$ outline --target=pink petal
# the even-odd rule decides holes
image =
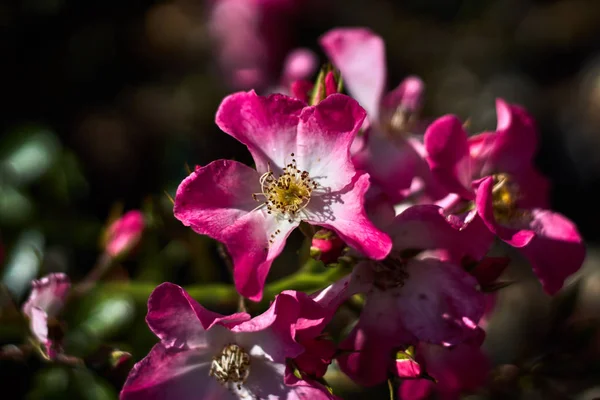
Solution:
[[[334,230],[346,243],[370,258],[377,259],[383,259],[389,254],[392,244],[389,236],[378,229],[368,220],[364,207],[364,196],[369,187],[369,174],[357,174],[354,178],[353,183],[340,192],[318,197],[312,200],[306,210],[308,216],[305,220],[310,223]]]
[[[326,190],[336,191],[342,189],[350,183],[356,173],[349,154],[350,147],[365,118],[365,112],[356,101],[346,95],[334,94],[321,101],[317,106],[305,108],[301,113],[296,140],[295,157],[297,161],[297,168],[310,172],[310,177]]]
[[[48,341],[48,317],[47,313],[43,310],[37,307],[32,307],[30,310],[30,327],[31,331],[34,335],[39,343],[45,345]]]
[[[23,306],[23,313],[32,319],[32,308],[38,308],[52,317],[57,315],[61,311],[71,286],[70,281],[67,275],[63,273],[52,273],[40,279],[32,281],[32,290],[28,299]]]
[[[434,205],[417,205],[407,209],[396,217],[393,222],[386,230],[390,235],[394,243],[393,247],[395,251],[414,250],[426,250],[443,249],[447,250],[452,254],[455,261],[461,261],[463,257],[468,256],[473,259],[479,259],[487,253],[493,242],[493,237],[485,226],[481,225],[481,229],[458,229],[452,226],[445,216],[442,208]]]
[[[470,188],[471,184],[471,169],[467,139],[467,135],[463,128],[462,124],[458,118],[452,115],[448,115],[443,117],[439,118],[430,125],[425,134],[424,139],[425,146],[428,155],[427,159],[434,177],[451,192],[457,193],[466,199],[471,199],[474,197]]]
[[[283,86],[287,87],[293,82],[299,80],[307,79],[315,72],[318,62],[317,56],[311,50],[304,48],[300,48],[294,50],[289,53],[284,62],[282,77]]]
[[[411,113],[418,112],[422,106],[425,88],[424,82],[418,76],[409,76],[402,81],[398,86],[384,97],[381,105],[384,112],[391,115],[399,108],[404,111]]]
[[[417,170],[421,158],[408,141],[399,141],[396,143],[392,143],[387,139],[378,134],[370,134],[364,148],[360,151],[354,154],[352,159],[356,168],[365,171],[370,175],[372,183],[381,189],[390,199],[394,203],[404,200],[405,196],[404,191],[410,187]]]
[[[290,87],[291,95],[296,98],[304,102],[304,103],[308,103],[310,94],[312,90],[314,85],[311,81],[303,80],[298,80],[291,83]]]
[[[494,167],[497,172],[501,171],[513,174],[517,174],[519,170],[531,166],[537,147],[538,140],[536,127],[531,116],[522,108],[515,105],[511,105],[500,99],[496,100],[497,121],[496,137],[492,151],[490,155],[490,162]]]
[[[221,129],[247,146],[254,159],[257,169],[260,174],[267,172],[269,163],[274,171],[281,172],[276,168],[280,168],[291,162],[291,155],[296,149],[296,133],[300,114],[305,105],[303,101],[282,95],[276,94],[266,97],[259,96],[253,91],[248,92],[240,92],[227,96],[220,105],[216,115],[216,123]]]
[[[193,400],[201,399],[205,400],[238,399],[232,394],[213,377],[208,376],[213,355],[196,349],[188,350],[167,349],[160,343],[153,347],[149,354],[134,366],[120,394],[120,400],[149,400],[170,399]]]
[[[430,380],[422,379],[418,379],[416,380],[406,380],[402,382],[400,387],[398,391],[398,398],[405,400],[422,400],[429,399],[432,392],[435,392],[435,388],[436,384]]]
[[[457,266],[431,258],[422,260],[413,260],[408,263],[407,270],[408,277],[403,287],[395,292],[389,291],[379,295],[384,296],[394,296],[396,306],[389,318],[401,318],[403,325],[418,340],[432,343],[445,344],[459,343],[473,336],[476,325],[484,313],[484,303],[483,294],[476,289],[477,281]],[[368,297],[373,297],[374,293]]]
[[[296,342],[295,337],[295,324],[299,317],[301,307],[297,300],[292,296],[288,294],[279,294],[275,299],[267,311],[255,317],[232,328],[232,332],[236,333],[236,342],[248,349],[256,345],[267,355],[272,362],[285,364],[286,358],[293,358],[299,355],[303,351],[303,347]]]
[[[355,382],[363,386],[372,386],[384,382],[387,378],[391,363],[394,347],[398,345],[398,341],[394,338],[380,335],[378,332],[370,330],[369,325],[362,325],[360,319],[358,324],[344,341],[339,345],[341,354],[338,358],[338,364],[341,370]]]
[[[153,290],[148,301],[148,313],[146,317],[146,321],[151,330],[160,338],[163,345],[168,348],[172,347],[179,348],[203,348],[207,346],[206,331],[216,324],[227,326],[233,326],[251,318],[247,313],[239,313],[228,316],[224,316],[205,309],[198,302],[191,298],[183,288],[171,283],[163,283]]]
[[[337,28],[328,32],[320,38],[320,43],[328,57],[340,71],[345,85],[350,93],[366,110],[371,121],[376,121],[379,116],[379,108],[386,82],[385,50],[383,40],[371,31],[363,28]]]
[[[217,160],[204,167],[200,167],[182,181],[177,190],[174,207],[174,214],[184,225],[189,226],[198,233],[207,235],[219,240],[225,236],[225,230],[260,204],[253,199],[252,194],[261,192],[259,181],[260,175],[254,170],[241,163],[228,160]]]
[[[291,221],[278,219],[260,210],[251,213],[234,225],[227,229],[226,233],[227,237],[223,239],[234,265],[234,279],[236,287],[239,293],[253,301],[261,301],[265,281],[273,261],[283,250],[287,238],[293,229],[299,225],[299,221]]]
[[[315,383],[293,379],[287,379],[285,365],[269,362],[266,359],[260,360],[253,359],[250,375],[244,386],[247,387],[252,396],[251,398],[275,400],[334,399],[336,398],[330,395],[324,387]],[[241,398],[246,399],[246,397]]]
[[[316,381],[300,380],[296,378],[293,374],[289,374],[286,378],[286,384],[291,387],[291,391],[285,399],[286,400],[305,400],[309,399],[322,400],[341,400],[341,398],[330,393],[324,385]]]
[[[466,392],[473,391],[484,385],[490,371],[490,363],[488,359],[480,349],[480,345],[472,343],[464,343],[450,348],[437,345],[423,343],[418,346],[418,357],[423,360],[427,371],[433,378],[437,380],[437,384],[432,386],[433,391],[438,392],[441,398],[448,399],[458,399],[462,393]]]
[[[546,292],[552,295],[562,288],[566,279],[580,268],[585,258],[586,251],[581,237],[574,223],[560,214],[545,210],[532,210],[533,219],[529,227],[535,234],[535,238],[520,250],[532,264],[532,268],[540,280]]]

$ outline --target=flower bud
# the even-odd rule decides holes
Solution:
[[[342,252],[346,244],[333,232],[326,229],[322,229],[318,231],[313,235],[310,251],[311,257],[322,261],[326,264],[335,262]]]
[[[143,213],[135,209],[124,214],[123,216],[112,223],[107,230],[105,236],[105,250],[108,255],[114,258],[126,255],[137,246],[141,238],[142,232],[145,226]]]

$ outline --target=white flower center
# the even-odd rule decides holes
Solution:
[[[293,162],[284,167],[281,176],[275,177],[274,173],[270,170],[260,177],[260,181],[262,193],[253,195],[254,199],[258,201],[257,195],[265,196],[264,206],[267,208],[269,214],[274,214],[277,216],[282,216],[290,222],[296,219],[299,212],[306,208],[310,201],[312,193],[317,187],[317,183],[310,178],[308,172],[299,170],[296,164],[296,160],[292,159]],[[294,153],[290,154],[293,157]]]
[[[220,353],[213,358],[209,373],[209,376],[212,376],[216,378],[218,382],[226,386],[231,382],[236,385],[238,390],[241,390],[241,387],[248,377],[250,372],[250,355],[242,348],[235,344],[229,344],[224,347]]]

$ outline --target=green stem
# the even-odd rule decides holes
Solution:
[[[323,288],[342,276],[346,273],[338,268],[332,268],[324,272],[317,274],[300,271],[276,281],[266,284],[263,299],[254,309],[265,309],[277,294],[285,290],[296,290],[310,293]],[[206,306],[211,306],[223,309],[234,309],[238,306],[239,296],[234,286],[227,284],[203,284],[184,287],[190,296]],[[145,304],[150,294],[157,285],[150,283],[116,283],[108,282],[97,286],[101,290],[113,293],[121,293],[129,295],[138,303]]]

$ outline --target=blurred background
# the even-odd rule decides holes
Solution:
[[[341,26],[366,26],[385,38],[389,90],[410,74],[420,75],[427,87],[423,119],[430,120],[451,112],[471,121],[471,132],[495,129],[495,97],[522,104],[536,117],[540,132],[539,168],[552,182],[552,207],[575,221],[588,244],[589,255],[584,268],[561,295],[550,301],[517,256],[506,274],[518,282],[499,292],[498,310],[488,324],[488,335],[485,347],[496,366],[488,388],[475,398],[600,398],[600,266],[596,244],[600,236],[600,198],[596,194],[600,179],[600,0],[185,0],[157,1],[143,0],[90,2],[66,0],[5,0],[0,5],[0,270],[6,288],[0,291],[0,345],[22,342],[27,328],[15,309],[27,296],[31,279],[53,271],[64,271],[76,282],[92,269],[101,251],[101,237],[108,222],[124,210],[142,209],[149,225],[135,254],[120,261],[107,278],[117,283],[132,280],[133,289],[121,290],[117,284],[94,292],[66,310],[67,342],[72,354],[100,359],[92,371],[47,365],[33,357],[24,361],[0,360],[0,380],[12,386],[0,398],[115,399],[129,368],[117,372],[103,364],[104,343],[131,352],[136,360],[144,356],[155,340],[143,323],[147,296],[155,285],[166,280],[180,284],[230,282],[213,241],[191,233],[172,217],[170,198],[188,169],[222,157],[250,163],[246,148],[216,128],[213,117],[221,99],[233,91],[253,88],[264,94],[278,89],[285,55],[296,47],[308,47],[326,62],[316,40],[329,29]],[[337,376],[331,377],[346,398],[366,398],[367,394]],[[297,263],[294,251],[278,260],[272,279],[288,274],[286,263]],[[235,310],[235,299],[212,305],[223,313]],[[385,387],[371,390],[369,395],[387,396]],[[301,244],[301,235],[296,235],[290,246]]]

